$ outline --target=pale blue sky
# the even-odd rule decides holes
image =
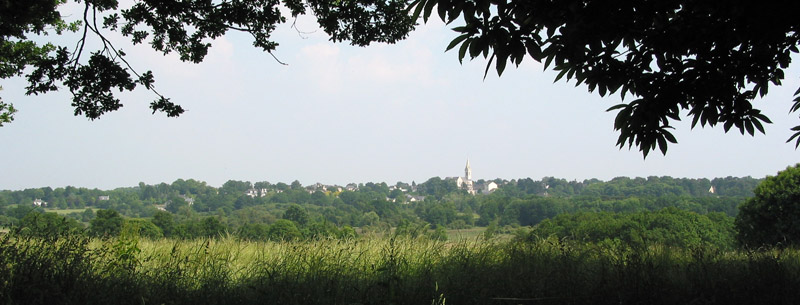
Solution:
[[[772,88],[766,99],[755,102],[775,123],[767,126],[767,135],[741,136],[737,130],[725,135],[721,128],[689,129],[690,120],[674,123],[679,144],[671,146],[666,157],[654,152],[644,161],[639,151],[615,147],[617,133],[613,131],[614,114],[603,111],[621,101],[618,95],[604,98],[563,81],[553,84],[555,74],[530,59],[515,69],[510,67],[501,78],[492,73],[483,80],[484,59],[459,64],[455,52],[443,52],[454,34],[438,21],[421,27],[406,40],[393,46],[379,44],[364,48],[332,43],[309,17],[296,22],[303,35],[285,24],[273,36],[280,45],[274,55],[289,65],[279,65],[270,55],[252,47],[248,37],[234,32],[216,41],[204,63],[198,65],[182,63],[173,55],[165,57],[145,46],[128,46],[123,39],[114,39],[129,55],[130,62],[139,70],[153,69],[158,90],[189,110],[178,119],[159,114],[151,115],[147,105],[156,97],[144,90],[119,95],[126,106],[95,121],[73,116],[68,93],[62,92],[38,96],[25,96],[23,79],[4,80],[0,96],[20,109],[15,121],[0,129],[0,190],[69,185],[105,189],[135,185],[141,181],[150,184],[192,178],[217,186],[228,180],[345,184],[351,182],[422,182],[429,178],[462,175],[466,159],[470,159],[475,179],[482,179],[556,176],[564,179],[610,178],[621,176],[725,177],[770,175],[799,161],[793,144],[783,143],[791,134],[789,128],[800,123],[796,115],[788,113],[793,93],[800,85],[798,69],[790,69],[783,87]]]

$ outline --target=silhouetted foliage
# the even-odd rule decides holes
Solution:
[[[764,133],[763,124],[772,122],[753,105],[752,101],[767,94],[770,85],[780,85],[800,41],[800,25],[788,2],[719,1],[585,1],[581,0],[551,1],[525,0],[487,1],[417,0],[412,2],[415,17],[422,16],[425,21],[435,12],[445,22],[463,20],[464,24],[453,28],[458,34],[446,48],[458,50],[459,62],[468,56],[489,58],[486,71],[494,64],[498,75],[502,74],[508,64],[518,65],[528,56],[559,72],[556,79],[574,79],[578,85],[585,84],[590,92],[596,91],[602,96],[619,92],[623,99],[629,94],[633,100],[607,109],[618,111],[613,127],[621,132],[617,144],[621,147],[637,146],[644,156],[657,148],[666,155],[668,143],[678,143],[671,131],[671,121],[687,116],[692,119],[692,127],[721,124],[726,132],[734,126],[743,134]],[[797,91],[791,111],[800,110],[800,90]],[[792,129],[797,132],[788,141],[800,136],[800,125]]]
[[[370,1],[363,0],[353,1],[288,0],[278,1],[245,0],[210,2],[204,0],[166,1],[145,0],[122,4],[117,0],[74,1],[85,8],[79,18],[68,25],[57,9],[68,0],[32,0],[28,1],[4,1],[0,19],[0,79],[25,75],[28,81],[27,94],[40,94],[58,90],[61,86],[70,89],[75,114],[95,119],[108,112],[119,109],[123,105],[112,90],[131,91],[141,85],[157,97],[149,104],[153,112],[161,111],[172,117],[184,113],[183,108],[155,90],[155,78],[151,71],[139,72],[131,66],[124,51],[116,47],[109,34],[117,32],[135,44],[147,43],[155,50],[165,54],[176,53],[181,61],[198,63],[203,61],[214,39],[222,36],[230,30],[246,33],[252,38],[254,46],[270,53],[279,45],[270,37],[277,26],[286,22],[286,14],[295,17],[306,14],[313,14],[324,31],[330,35],[333,41],[349,41],[354,45],[364,46],[374,42],[393,42],[404,38],[413,29],[414,21],[406,14],[406,0]],[[27,36],[53,33],[60,34],[66,30],[83,33],[80,39],[61,45],[58,39],[41,45]],[[16,109],[0,100],[0,126],[11,121]],[[101,46],[94,50],[87,43],[87,36],[98,38]],[[281,4],[289,10],[280,10]]]

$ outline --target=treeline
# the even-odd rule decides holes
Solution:
[[[689,249],[701,247],[729,250],[737,247],[733,218],[727,216],[721,213],[714,212],[703,215],[671,207],[653,212],[646,211],[634,213],[586,212],[563,214],[542,221],[528,233],[528,238],[547,238],[551,237],[593,243],[623,244],[637,248],[645,248],[655,245],[659,245]]]
[[[521,179],[504,183],[500,190],[511,196],[517,197],[521,194],[546,194],[559,197],[579,196],[598,197],[651,197],[674,196],[709,197],[719,196],[726,197],[753,197],[753,189],[762,180],[750,177],[733,177],[706,179],[673,178],[668,176],[660,177],[652,176],[647,178],[638,177],[634,178],[624,177],[618,177],[608,181],[601,181],[597,179],[589,179],[581,182],[549,177],[536,181],[529,178]]]
[[[581,182],[552,178],[540,179],[494,180],[500,187],[490,194],[470,195],[457,187],[454,180],[435,177],[423,183],[400,183],[390,186],[385,183],[369,183],[345,187],[316,185],[304,186],[298,181],[288,184],[282,183],[230,181],[217,188],[193,179],[150,185],[141,182],[138,186],[107,191],[70,187],[52,189],[48,187],[42,188],[0,192],[0,223],[7,225],[32,225],[22,220],[31,212],[43,213],[52,209],[79,209],[66,216],[87,228],[100,216],[98,210],[113,210],[119,217],[138,224],[145,236],[190,238],[232,234],[248,239],[292,239],[319,236],[352,236],[355,232],[386,231],[402,226],[461,229],[477,226],[508,227],[533,226],[562,214],[603,212],[616,213],[639,213],[672,207],[699,214],[720,213],[728,217],[735,217],[738,206],[748,198],[760,180],[751,178],[677,179],[669,177],[617,178],[605,182],[594,179]],[[37,199],[47,202],[47,209],[31,204]],[[475,183],[482,185],[489,182],[480,180]]]

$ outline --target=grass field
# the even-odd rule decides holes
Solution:
[[[800,298],[800,250],[774,250],[727,252],[710,249],[682,249],[654,246],[644,249],[633,249],[617,244],[579,244],[555,240],[461,240],[445,242],[426,239],[377,237],[345,240],[329,239],[289,242],[244,242],[231,237],[217,239],[186,241],[164,239],[151,241],[124,235],[115,239],[99,240],[78,236],[29,237],[6,234],[0,244],[0,298],[7,304],[375,304],[741,304],[797,304]]]
[[[451,229],[447,230],[448,240],[453,241],[473,241],[482,239],[483,232],[487,229],[484,227],[475,227],[467,229]]]
[[[87,208],[75,209],[63,209],[45,208],[46,213],[47,212],[51,212],[56,213],[60,215],[66,215],[72,213],[83,213],[86,209]],[[99,210],[96,208],[88,208],[94,211]]]

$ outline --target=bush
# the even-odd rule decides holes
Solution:
[[[754,191],[755,196],[740,206],[735,222],[735,227],[738,232],[737,239],[742,245],[750,247],[767,246],[773,246],[786,247],[800,244],[800,163],[783,171],[779,172],[777,176],[769,176],[758,185]]]

